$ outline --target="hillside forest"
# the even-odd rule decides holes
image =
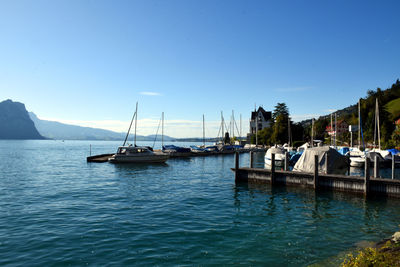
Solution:
[[[362,137],[361,147],[373,147],[374,141],[377,130],[374,130],[376,121],[376,99],[378,102],[379,116],[380,141],[382,149],[400,147],[400,127],[399,123],[400,115],[400,82],[398,79],[391,87],[384,90],[378,88],[375,90],[368,90],[367,94],[364,98],[360,98],[360,106]],[[277,103],[272,114],[271,126],[258,131],[257,138],[258,144],[269,145],[288,143],[289,137],[289,131],[294,146],[298,146],[305,142],[310,142],[311,136],[312,120],[308,120],[294,123],[290,120],[289,110],[285,103]],[[331,114],[315,119],[313,128],[314,140],[320,140],[327,144],[331,144],[331,138],[328,133],[327,129],[331,124]],[[345,122],[349,125],[358,125],[358,103],[355,104],[341,110],[336,111],[336,122]],[[337,145],[350,146],[350,133],[348,130],[341,133],[338,133],[336,137]],[[353,132],[353,145],[358,145],[358,132]],[[256,138],[253,136],[250,142],[255,143]],[[376,138],[374,143],[378,144]]]

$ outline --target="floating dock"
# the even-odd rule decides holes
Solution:
[[[259,183],[275,185],[294,186],[314,188],[314,190],[325,190],[351,192],[351,193],[362,194],[369,197],[372,196],[386,196],[400,198],[400,180],[388,179],[383,179],[378,177],[370,177],[370,168],[369,159],[366,160],[365,175],[364,177],[358,176],[351,176],[332,174],[323,174],[318,172],[318,164],[315,164],[315,168],[313,173],[298,172],[296,171],[275,170],[274,163],[271,169],[253,168],[249,167],[239,168],[239,155],[237,152],[235,159],[235,166],[232,170],[235,174],[235,183]],[[314,159],[318,162],[318,156]]]

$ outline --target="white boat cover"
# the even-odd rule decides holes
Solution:
[[[305,172],[314,172],[314,156],[318,154],[319,165],[318,167],[319,173],[327,173],[327,167],[326,160],[328,155],[328,174],[344,174],[348,169],[349,163],[348,158],[342,155],[334,149],[328,146],[319,147],[309,148],[305,150],[295,165],[292,171]]]

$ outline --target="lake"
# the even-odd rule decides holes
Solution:
[[[92,154],[113,153],[121,142],[95,141],[21,141],[1,140],[0,145],[0,265],[47,266],[107,265],[112,266],[132,265],[161,266],[184,265],[219,265],[306,266],[310,264],[337,264],[343,252],[354,249],[360,241],[376,241],[389,236],[398,229],[400,218],[400,201],[395,199],[369,200],[346,193],[318,192],[309,189],[262,185],[235,184],[234,175],[230,169],[234,166],[234,155],[226,155],[168,160],[166,164],[144,165],[97,163],[87,163],[86,158],[92,145]],[[249,154],[241,154],[240,165],[249,165]],[[255,157],[260,165],[263,161],[263,153]],[[152,145],[152,141],[138,143]]]

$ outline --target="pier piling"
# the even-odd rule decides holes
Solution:
[[[253,168],[254,154],[254,152],[252,151],[250,151],[250,168]]]
[[[314,160],[314,185],[313,185],[315,190],[319,189],[318,188],[318,162],[319,158],[318,160],[318,155],[315,155]]]
[[[365,160],[365,167],[364,184],[364,195],[367,196],[368,196],[369,192],[370,180],[370,159],[366,157]]]
[[[271,185],[274,185],[275,183],[275,155],[273,152],[271,155]]]
[[[375,178],[379,178],[379,167],[380,169],[379,162],[379,158],[377,154],[375,154],[374,167],[374,176]]]
[[[392,155],[392,178],[394,181],[395,177],[395,155]]]
[[[238,182],[239,176],[239,152],[236,151],[235,154],[235,182]]]

